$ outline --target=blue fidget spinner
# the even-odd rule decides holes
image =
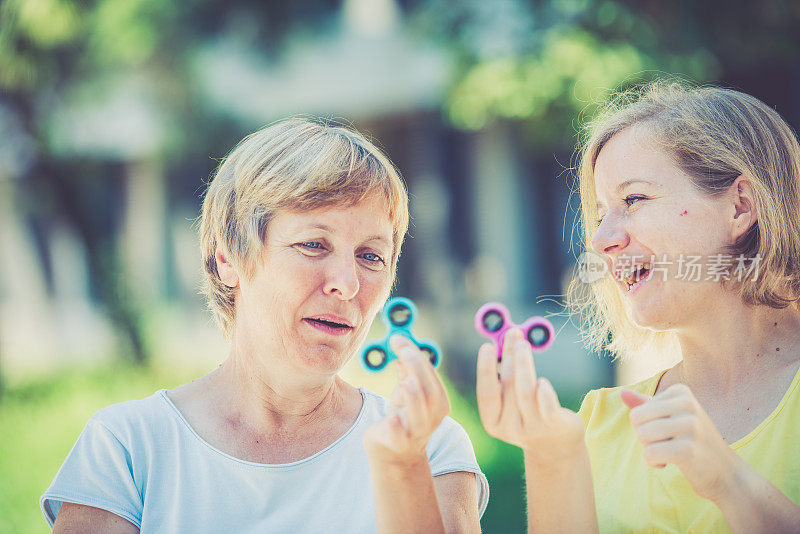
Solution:
[[[367,370],[378,372],[385,368],[389,362],[397,358],[389,344],[389,340],[392,335],[399,334],[406,336],[428,357],[434,367],[438,365],[440,358],[440,350],[436,344],[428,340],[417,340],[411,332],[411,327],[415,320],[417,313],[417,308],[411,300],[403,297],[396,297],[389,300],[385,305],[381,314],[381,318],[387,328],[387,333],[381,340],[366,345],[362,351],[361,362]]]

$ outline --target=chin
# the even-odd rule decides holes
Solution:
[[[340,348],[333,347],[326,345],[318,345],[309,348],[302,353],[306,355],[302,360],[303,366],[317,372],[333,374],[337,373],[342,369],[349,359],[350,353]]]
[[[674,319],[670,316],[671,308],[658,303],[653,303],[645,304],[641,303],[628,309],[632,321],[639,327],[655,331],[665,331],[671,329],[674,324]]]

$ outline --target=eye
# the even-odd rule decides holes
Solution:
[[[373,252],[365,252],[365,253],[361,255],[361,257],[368,261],[372,261],[377,262],[386,263],[382,258]]]
[[[309,241],[305,242],[301,242],[294,245],[304,251],[312,252],[312,253],[324,251],[325,247],[321,242],[317,241]]]
[[[636,194],[632,194],[627,196],[623,199],[623,201],[628,207],[632,206],[634,204],[639,201],[643,200],[647,200],[645,199],[649,198],[643,195]]]
[[[361,257],[371,263],[380,263],[385,264],[385,261],[377,254],[370,252],[366,252],[361,255]]]

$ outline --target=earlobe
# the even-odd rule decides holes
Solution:
[[[216,265],[219,276],[222,283],[231,288],[238,287],[239,283],[238,273],[232,263],[230,263],[221,248],[217,247],[215,254]]]
[[[755,202],[755,197],[751,181],[743,175],[740,175],[730,186],[734,196],[733,200],[734,204],[733,229],[733,236],[734,240],[745,234],[757,222],[757,212]]]

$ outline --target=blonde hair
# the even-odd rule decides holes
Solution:
[[[588,125],[586,140],[582,145],[578,171],[583,246],[587,251],[594,233],[598,230],[594,170],[600,151],[614,135],[634,125],[644,125],[657,145],[673,157],[679,168],[690,177],[697,189],[710,195],[721,194],[742,174],[751,180],[758,221],[727,251],[732,255],[760,259],[758,276],[728,282],[747,304],[783,308],[797,305],[800,294],[800,146],[794,133],[778,113],[754,97],[734,90],[714,87],[693,87],[684,83],[658,81],[617,95],[598,118]],[[607,349],[616,356],[624,357],[636,351],[674,351],[678,343],[674,333],[653,331],[637,326],[628,315],[621,293],[609,275],[588,288],[574,277],[567,294],[568,307],[581,315],[581,325],[587,347],[593,350]]]
[[[246,137],[224,158],[207,187],[199,225],[200,241],[204,272],[202,291],[215,318],[227,338],[231,335],[235,319],[235,289],[223,284],[217,269],[215,254],[218,246],[245,277],[251,277],[259,262],[269,221],[281,209],[307,210],[334,205],[353,205],[372,195],[385,199],[389,218],[393,227],[393,248],[390,266],[393,279],[402,243],[409,224],[408,199],[405,186],[397,170],[384,154],[360,134],[351,129],[306,119],[295,118],[278,121]]]

